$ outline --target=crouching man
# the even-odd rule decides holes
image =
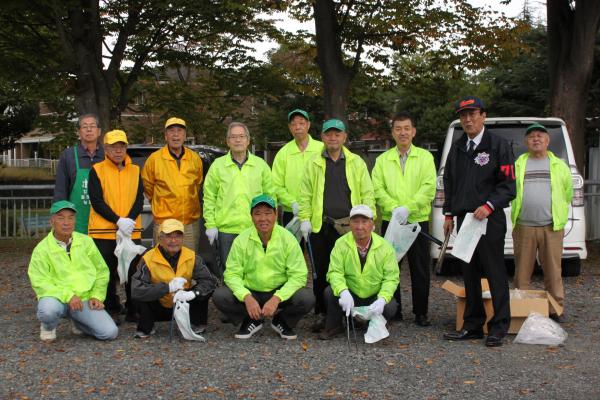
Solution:
[[[208,302],[216,286],[216,280],[210,272],[199,255],[187,247],[183,247],[184,233],[184,224],[176,219],[167,219],[160,225],[158,238],[159,244],[144,254],[136,272],[132,278],[132,297],[139,310],[139,320],[137,330],[134,336],[138,338],[147,338],[154,333],[154,321],[167,321],[172,318],[173,304],[177,301],[185,301],[190,303],[190,321],[193,332],[200,334],[204,332],[207,324]]]
[[[399,282],[399,269],[393,248],[385,239],[373,232],[374,227],[373,212],[369,206],[363,205],[357,205],[350,210],[350,231],[337,240],[331,254],[327,280],[330,285],[325,289],[326,311],[326,323],[325,330],[318,336],[322,340],[328,340],[345,331],[342,324],[344,314],[349,316],[353,306],[368,306],[373,313],[384,316],[388,321],[395,315],[398,305],[393,296]]]
[[[38,300],[37,316],[41,323],[40,338],[44,341],[56,340],[56,331],[60,318],[67,317],[72,320],[72,331],[76,334],[85,333],[101,340],[111,340],[117,337],[118,329],[112,318],[104,309],[104,303],[109,277],[109,270],[102,256],[96,247],[92,239],[85,235],[74,231],[76,219],[76,206],[68,201],[62,200],[54,203],[50,210],[52,231],[34,248],[28,270],[29,277]]]
[[[248,339],[261,329],[265,318],[271,318],[271,328],[283,339],[297,339],[294,328],[300,319],[314,307],[315,299],[311,290],[305,287],[307,280],[307,268],[301,249],[295,237],[284,228],[276,224],[277,214],[275,201],[267,195],[259,195],[251,201],[251,215],[254,226],[244,230],[234,241],[226,265],[224,276],[225,286],[219,287],[215,292],[213,299],[216,307],[234,324],[242,322],[239,332],[234,336],[239,339]]]

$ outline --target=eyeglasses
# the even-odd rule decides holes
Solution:
[[[230,135],[229,134],[228,139],[234,140],[243,139],[247,137],[247,135],[243,134],[245,135]]]
[[[90,129],[94,129],[98,127],[97,126],[96,124],[92,124],[90,125],[82,125],[80,128],[84,130]]]

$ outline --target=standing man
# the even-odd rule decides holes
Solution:
[[[344,145],[347,135],[344,123],[337,119],[329,119],[323,124],[321,137],[324,144],[324,150],[309,161],[301,184],[299,197],[301,228],[304,239],[308,241],[310,234],[310,245],[314,258],[316,277],[313,283],[313,288],[316,299],[315,311],[317,318],[313,327],[313,332],[320,332],[325,326],[325,305],[324,292],[331,251],[342,232],[349,230],[349,214],[353,205],[365,204],[375,212],[375,204],[372,183],[365,163],[361,157],[349,151]]]
[[[568,219],[568,210],[573,194],[572,176],[567,164],[547,149],[551,138],[547,130],[542,124],[532,124],[526,130],[525,141],[528,151],[518,158],[515,165],[516,173],[516,197],[512,203],[513,239],[516,265],[515,288],[528,290],[537,254],[543,270],[545,288],[556,300],[560,305],[564,306],[564,292],[561,274],[561,261],[563,246],[564,228]],[[560,318],[555,310],[549,316],[560,323]]]
[[[104,151],[97,141],[101,132],[97,116],[90,114],[83,114],[78,119],[78,131],[80,142],[76,145],[61,152],[56,172],[56,177],[53,201],[68,200],[74,204],[77,208],[75,228],[76,232],[87,234],[90,208],[88,189],[88,178],[91,166],[96,163],[104,160]]]
[[[105,160],[94,165],[89,175],[89,193],[92,207],[89,219],[89,232],[110,270],[110,279],[108,285],[106,297],[106,309],[118,325],[120,321],[119,314],[121,310],[120,300],[117,294],[117,284],[119,280],[117,269],[118,261],[114,253],[116,246],[116,234],[118,229],[126,236],[130,236],[138,245],[141,240],[141,213],[143,205],[143,187],[139,167],[132,163],[126,152],[128,142],[126,134],[123,130],[114,130],[107,133],[104,137]],[[134,310],[130,303],[130,279],[126,287],[128,320],[132,320]]]
[[[253,226],[245,230],[234,240],[224,277],[225,285],[216,289],[213,298],[216,307],[234,324],[241,323],[240,331],[234,336],[239,339],[248,339],[261,329],[265,318],[271,318],[271,327],[282,339],[297,339],[294,328],[300,319],[314,307],[314,296],[306,286],[307,278],[307,267],[300,247],[295,237],[284,228],[276,224],[277,216],[277,206],[274,199],[266,195],[259,195],[252,200],[250,210]]]
[[[295,109],[288,114],[288,128],[294,139],[281,148],[275,157],[272,168],[272,173],[273,185],[277,194],[278,200],[283,207],[283,225],[285,226],[293,217],[298,215],[299,207],[298,196],[300,183],[302,179],[307,162],[316,154],[321,152],[323,148],[323,143],[312,138],[309,133],[310,125],[309,115],[306,111],[299,109]]]
[[[216,286],[216,280],[209,271],[201,257],[192,250],[184,246],[185,227],[181,222],[174,219],[167,219],[159,226],[158,244],[152,249],[145,253],[132,279],[132,296],[139,310],[140,317],[137,330],[135,334],[135,338],[145,338],[153,334],[154,321],[166,321],[171,320],[173,311],[173,303],[180,301],[190,302],[190,321],[194,332],[199,334],[204,332],[207,325],[208,301]]]
[[[230,150],[227,154],[216,159],[212,164],[207,174],[204,186],[204,211],[206,234],[211,245],[217,240],[221,267],[217,274],[219,279],[222,278],[230,248],[235,238],[238,234],[252,225],[252,220],[248,211],[252,199],[259,194],[263,193],[273,197],[274,193],[270,169],[264,160],[252,154],[248,150],[250,142],[249,130],[245,124],[238,122],[231,122],[227,130],[227,144]]]
[[[385,152],[377,158],[372,174],[375,197],[382,214],[382,233],[385,233],[390,222],[402,224],[411,223],[419,223],[422,232],[428,232],[431,204],[435,196],[437,175],[433,158],[430,152],[411,144],[417,132],[413,121],[409,113],[400,113],[392,119],[392,134],[397,146]],[[419,235],[408,251],[407,255],[410,270],[413,310],[416,325],[429,327],[428,310],[428,300],[430,284],[430,269],[429,242],[423,235]],[[394,295],[398,305],[396,319],[402,320],[401,299],[401,291],[399,286]]]
[[[72,320],[72,331],[76,334],[86,333],[100,340],[108,340],[115,339],[118,333],[118,328],[104,309],[103,303],[109,278],[109,271],[93,241],[86,235],[74,232],[77,209],[73,203],[64,200],[53,203],[50,210],[52,230],[33,250],[28,270],[30,281],[38,299],[37,316],[41,323],[40,338],[44,341],[52,341],[56,339],[56,329],[61,318],[67,317]]]
[[[203,180],[203,167],[201,158],[197,153],[184,146],[186,135],[186,122],[182,119],[174,117],[168,119],[165,124],[165,136],[166,146],[156,151],[146,160],[142,172],[144,191],[151,204],[154,221],[154,242],[158,243],[159,228],[161,223],[167,219],[175,219],[185,224],[183,246],[196,251],[199,245],[200,225],[199,220],[201,216],[199,194],[200,186]]]
[[[470,263],[462,263],[466,297],[463,327],[461,331],[444,334],[446,340],[466,340],[483,337],[483,325],[487,319],[482,299],[481,280],[484,273],[488,280],[491,293],[494,315],[488,324],[488,336],[485,343],[488,347],[501,346],[510,324],[510,311],[508,281],[504,260],[504,240],[506,232],[506,218],[503,210],[515,196],[514,159],[512,149],[506,140],[495,135],[484,127],[486,112],[483,102],[478,97],[468,96],[457,103],[455,108],[465,133],[452,146],[448,155],[444,171],[444,185],[445,199],[443,210],[445,216],[444,231],[447,234],[453,230],[456,216],[459,230],[466,214],[471,212],[477,220],[487,219],[486,235],[481,236]]]
[[[393,248],[385,239],[373,232],[374,228],[374,214],[371,208],[365,205],[356,205],[350,212],[350,226],[351,230],[336,241],[335,246],[332,251],[327,280],[330,284],[325,291],[325,296],[327,303],[327,318],[325,330],[318,336],[322,340],[328,340],[343,332],[342,319],[343,315],[349,316],[354,306],[369,306],[369,310],[375,314],[382,315],[388,320],[395,316],[397,305],[393,295],[399,284],[399,269]]]

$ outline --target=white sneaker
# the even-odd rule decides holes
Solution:
[[[71,320],[71,332],[75,335],[83,335],[83,332],[78,328],[73,320]]]
[[[40,329],[40,339],[43,341],[52,341],[56,339],[56,329],[49,330],[45,329],[43,324],[41,324]]]

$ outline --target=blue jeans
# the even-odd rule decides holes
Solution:
[[[46,330],[52,330],[57,327],[61,318],[67,317],[72,319],[76,327],[84,333],[95,337],[100,340],[111,340],[116,338],[118,333],[118,328],[108,313],[104,310],[94,310],[90,309],[87,301],[82,301],[84,310],[71,312],[67,304],[62,303],[54,297],[44,297],[39,300],[37,310],[37,317],[41,322]]]

